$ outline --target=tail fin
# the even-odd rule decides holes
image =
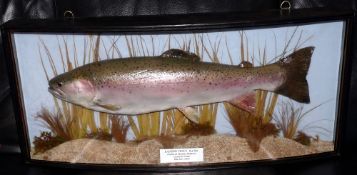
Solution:
[[[309,103],[310,101],[308,83],[306,79],[311,60],[312,55],[315,47],[307,47],[298,50],[294,52],[288,56],[284,58],[277,63],[285,70],[286,74],[286,79],[284,83],[274,91],[277,93],[288,97],[299,102],[304,103]]]

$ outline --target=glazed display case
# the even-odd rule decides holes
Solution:
[[[144,170],[201,169],[296,161],[337,156],[339,152],[341,132],[346,111],[347,92],[349,85],[349,43],[352,13],[344,11],[295,10],[284,13],[272,11],[259,14],[240,13],[173,15],[83,19],[71,18],[60,20],[17,20],[6,23],[1,29],[5,47],[18,126],[20,130],[21,146],[24,159],[30,163],[58,166]]]

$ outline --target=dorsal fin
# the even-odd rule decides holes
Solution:
[[[170,49],[164,52],[159,56],[163,57],[172,58],[187,59],[191,60],[195,62],[198,61],[196,62],[200,61],[200,57],[193,53],[188,52],[178,49]]]
[[[239,67],[244,68],[249,68],[253,67],[253,64],[247,61],[242,61],[239,65]]]

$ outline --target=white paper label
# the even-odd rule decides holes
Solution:
[[[167,163],[186,162],[198,162],[203,161],[203,148],[186,148],[182,149],[160,149],[160,163]]]

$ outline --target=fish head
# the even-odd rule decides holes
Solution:
[[[49,81],[49,87],[48,89],[51,94],[60,99],[69,102],[81,105],[85,105],[92,102],[96,94],[96,92],[95,88],[90,80],[83,78],[77,77],[75,78],[69,74],[65,73],[55,77]]]

